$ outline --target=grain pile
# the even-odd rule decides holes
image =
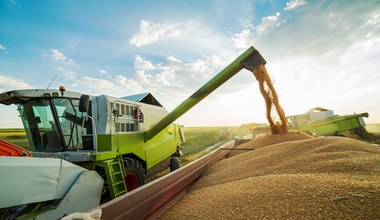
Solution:
[[[221,161],[206,171],[203,177],[194,184],[186,195],[160,217],[162,219],[380,219],[380,148],[364,142],[347,138],[336,137],[314,138],[293,133],[278,135],[268,135],[247,143],[243,147],[257,148],[256,150],[244,152]]]
[[[246,143],[240,145],[235,148],[240,149],[256,149],[271,145],[278,143],[284,143],[282,142],[301,140],[309,139],[314,138],[314,137],[304,133],[298,132],[289,132],[291,133],[287,133],[280,135],[270,135],[270,134],[258,137]],[[235,151],[231,151],[228,155],[228,157],[234,156],[245,152],[241,150],[233,150]]]

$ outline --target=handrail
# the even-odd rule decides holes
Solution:
[[[94,149],[96,153],[98,152],[97,149],[97,134],[95,122],[93,118],[94,117],[92,117],[88,115],[87,115],[85,116],[84,117],[82,121],[81,129],[82,137],[83,135],[83,129],[85,121],[87,121],[89,117],[90,118],[92,126],[93,133],[91,134],[87,134],[90,135],[93,137],[93,141]],[[79,145],[77,148],[77,151],[79,151]]]

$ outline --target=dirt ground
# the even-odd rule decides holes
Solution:
[[[231,152],[228,158],[221,161],[212,167],[191,187],[186,195],[162,215],[159,219],[380,219],[380,147],[362,141],[341,137],[326,137],[316,138],[298,133],[290,133],[278,135],[266,135],[239,146],[239,148],[255,148],[255,150],[235,151]]]

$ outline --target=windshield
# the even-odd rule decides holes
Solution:
[[[39,151],[54,152],[69,150],[76,150],[82,148],[82,134],[85,134],[89,131],[85,128],[89,126],[82,127],[82,123],[87,113],[79,112],[79,99],[59,98],[50,99],[48,98],[45,99],[35,99],[19,105],[18,106],[25,128],[29,141],[30,139],[31,150]]]

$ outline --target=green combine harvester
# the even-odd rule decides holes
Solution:
[[[180,125],[172,123],[178,118],[237,73],[244,68],[251,71],[266,62],[255,48],[250,47],[231,63],[170,113],[149,93],[119,98],[105,95],[93,96],[67,91],[61,86],[59,90],[43,89],[17,90],[0,93],[0,103],[7,105],[16,104],[26,132],[32,155],[22,149],[0,142],[0,219],[58,219],[67,214],[80,211],[86,211],[102,203],[118,197],[144,184],[147,177],[169,168],[173,171],[179,168],[180,145],[186,141]],[[21,156],[9,156],[14,152]]]
[[[312,135],[316,135],[325,136],[334,135],[341,136],[342,132],[349,131],[355,134],[359,135],[363,135],[365,132],[365,123],[363,117],[368,117],[369,115],[367,112],[358,114],[346,115],[335,115],[333,111],[320,107],[316,107],[311,109],[305,113],[296,115],[287,116],[288,126],[289,124],[289,129],[294,130],[301,131]],[[270,133],[270,128],[266,125],[258,126],[252,129],[253,138],[263,134]]]
[[[369,115],[367,112],[358,114],[346,115],[339,116],[334,114],[332,110],[317,107],[312,109],[311,109],[304,114],[294,115],[287,117],[290,129],[298,130],[308,132],[315,135],[339,135],[340,132],[351,131],[359,135],[363,134],[364,130],[365,124],[363,117],[368,117]]]

